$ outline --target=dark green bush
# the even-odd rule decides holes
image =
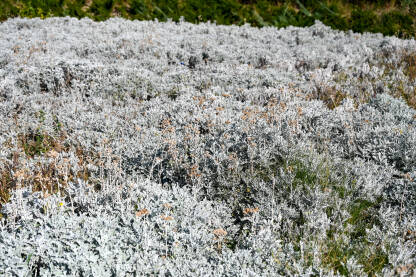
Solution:
[[[0,1],[0,22],[3,21],[7,20],[7,18],[14,17],[18,15],[19,11],[19,9],[11,4],[8,0],[3,0],[5,1]]]
[[[91,5],[88,11],[92,13],[94,17],[94,19],[100,21],[108,19],[110,17],[112,9],[114,5],[114,1],[112,0],[94,0]]]
[[[329,6],[326,5],[321,2],[321,4],[314,12],[314,17],[324,23],[324,24],[329,26],[335,29],[343,30],[347,30],[349,28],[348,23],[346,19],[339,10],[337,5],[333,4]]]
[[[351,24],[351,28],[353,31],[362,33],[365,32],[369,32],[376,29],[377,28],[377,24],[378,22],[376,14],[372,11],[362,10],[357,9],[352,12],[350,20]]]
[[[364,5],[369,5],[385,6],[391,3],[393,1],[389,0],[354,0],[347,0],[346,2],[350,3],[350,4],[363,6]]]
[[[400,13],[396,11],[393,11],[382,15],[381,22],[381,30],[385,35],[389,35],[391,36],[400,33],[401,33],[403,37],[404,35],[413,33],[412,32],[412,26],[413,22],[412,18],[408,15],[405,15]]]

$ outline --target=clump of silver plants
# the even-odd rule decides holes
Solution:
[[[11,276],[241,276],[318,275],[323,276],[414,275],[416,259],[416,112],[412,103],[416,88],[412,65],[405,62],[416,42],[379,35],[334,31],[319,22],[308,28],[254,28],[247,26],[220,26],[210,23],[196,25],[184,22],[144,22],[113,19],[99,23],[86,19],[51,18],[45,19],[11,19],[0,24],[0,113],[3,120],[0,124],[0,180],[2,201],[0,231],[0,275]]]

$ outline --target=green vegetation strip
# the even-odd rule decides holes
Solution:
[[[183,16],[185,21],[196,23],[209,21],[224,25],[241,25],[247,23],[257,27],[272,26],[278,27],[295,26],[303,27],[312,25],[316,19],[335,29],[344,30],[352,30],[356,32],[373,32],[391,36],[393,35],[403,38],[416,37],[416,1],[408,0],[368,0],[364,1],[348,0],[328,0],[324,1],[312,0],[195,0],[47,0],[1,0],[0,5],[0,22],[12,17],[37,17],[44,18],[54,16],[69,16],[78,18],[87,17],[100,21],[115,17],[121,17],[130,19],[167,21],[171,19],[177,22]]]

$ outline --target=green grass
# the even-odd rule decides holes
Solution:
[[[378,218],[379,208],[383,198],[379,198],[374,201],[359,198],[349,203],[348,209],[350,216],[344,223],[341,228],[331,227],[327,232],[327,239],[321,247],[322,257],[323,264],[344,276],[350,276],[346,263],[349,259],[354,258],[362,267],[367,276],[376,276],[388,263],[388,256],[383,247],[387,247],[388,245],[382,245],[383,242],[379,243],[368,240],[368,231],[375,226],[383,228]],[[330,205],[327,209],[327,214],[330,218],[333,214],[334,210]]]
[[[389,262],[386,250],[388,246],[387,242],[373,242],[369,237],[369,231],[374,227],[382,229],[383,227],[379,219],[379,208],[384,199],[380,197],[375,200],[357,197],[357,181],[352,177],[340,176],[334,179],[332,171],[336,170],[329,161],[323,160],[317,166],[312,162],[308,162],[304,159],[292,159],[284,161],[272,161],[269,166],[255,166],[256,176],[266,182],[270,182],[271,172],[278,172],[278,167],[283,167],[286,173],[292,176],[291,183],[286,184],[286,187],[279,187],[277,190],[284,194],[296,193],[303,195],[307,198],[318,189],[329,194],[329,199],[324,210],[331,221],[331,227],[327,232],[325,240],[310,237],[310,239],[320,245],[320,252],[322,265],[345,277],[351,275],[346,265],[349,260],[354,259],[360,265],[367,276],[376,276]],[[308,241],[303,241],[306,230],[307,219],[301,211],[299,216],[292,220],[292,230],[285,235],[288,243],[292,243],[297,254],[300,250],[301,240],[306,246]],[[312,257],[305,249],[304,254],[307,263],[312,263]],[[350,217],[340,218],[340,209],[348,213]]]
[[[116,16],[130,19],[145,20],[157,19],[162,22],[171,19],[178,22],[182,15],[186,21],[196,23],[210,21],[225,25],[235,24],[240,25],[247,23],[257,27],[269,26],[284,27],[291,25],[301,27],[313,25],[316,19],[333,28],[341,30],[352,30],[356,32],[380,32],[386,35],[395,35],[402,38],[416,37],[416,3],[408,0],[384,0],[374,1],[334,0],[234,0],[144,0],[2,0],[0,4],[0,21],[19,16],[31,18],[35,17],[46,18],[52,16],[69,16],[78,18],[87,17],[100,21]]]

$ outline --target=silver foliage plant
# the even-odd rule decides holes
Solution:
[[[401,275],[412,274],[416,260],[416,112],[402,99],[394,97],[398,84],[407,91],[416,91],[416,82],[407,76],[405,67],[400,61],[403,53],[416,48],[416,42],[379,35],[334,31],[319,22],[308,28],[261,28],[167,22],[132,21],[113,19],[98,23],[88,19],[51,18],[45,19],[11,19],[0,24],[0,112],[3,120],[0,124],[0,166],[3,173],[10,168],[17,184],[10,199],[1,209],[0,240],[0,274],[7,276],[242,276],[319,275],[324,276]],[[20,137],[30,134],[39,140],[48,134],[58,141],[58,129],[62,134],[60,147],[29,148]],[[46,186],[51,178],[60,191],[50,195],[44,191],[32,192],[34,186]],[[55,171],[53,178],[43,172],[52,167]],[[30,182],[21,177],[39,175]],[[386,66],[394,66],[395,70],[386,73]],[[343,91],[340,101],[334,91]]]

